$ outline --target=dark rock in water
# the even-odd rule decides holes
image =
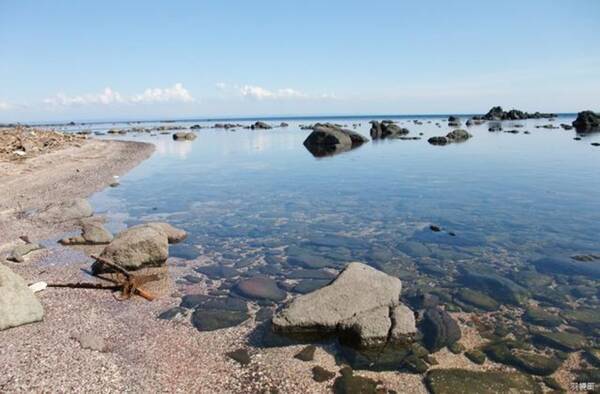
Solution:
[[[450,140],[452,142],[462,142],[467,140],[473,136],[466,131],[462,129],[456,129],[446,135],[446,138]]]
[[[225,266],[219,265],[213,265],[211,266],[204,266],[196,268],[195,271],[203,274],[207,276],[212,279],[231,278],[241,275],[239,271],[233,268]]]
[[[500,305],[492,298],[480,292],[471,290],[466,288],[462,288],[457,292],[456,296],[459,300],[482,310],[487,311],[494,311],[498,309]]]
[[[245,297],[252,299],[260,299],[276,301],[283,301],[286,297],[286,292],[279,288],[273,279],[262,277],[256,277],[240,281],[234,288],[237,293]]]
[[[200,251],[195,246],[183,243],[184,244],[178,244],[169,246],[169,253],[171,257],[176,257],[181,258],[187,260],[193,260],[200,256]]]
[[[192,132],[178,132],[173,134],[172,138],[177,141],[178,140],[193,140],[197,138],[196,134]]]
[[[257,312],[254,318],[258,321],[265,321],[270,320],[273,316],[274,313],[272,308],[266,307],[261,307]]]
[[[562,365],[560,360],[535,353],[514,347],[510,341],[493,343],[486,346],[484,350],[488,357],[492,360],[499,363],[514,367],[524,372],[536,375],[546,376],[552,374]]]
[[[431,231],[436,232],[440,232],[441,230],[439,226],[434,225],[430,225],[429,227]]]
[[[311,134],[306,139],[303,144],[311,154],[316,157],[321,157],[328,156],[348,151],[358,147],[369,140],[360,134],[350,130],[344,129],[332,124],[319,124],[315,125]]]
[[[454,342],[448,346],[448,349],[451,353],[456,354],[462,354],[465,350],[465,346],[458,342]]]
[[[174,307],[172,308],[167,310],[163,312],[158,315],[158,319],[167,320],[172,320],[177,317],[183,315],[186,311],[186,309],[181,307]]]
[[[250,364],[251,360],[251,358],[247,350],[248,349],[246,349],[241,348],[234,351],[226,353],[227,356],[232,359],[236,361],[242,365],[246,365]]]
[[[380,139],[390,139],[400,137],[409,134],[409,130],[405,128],[402,128],[393,122],[388,120],[381,121],[383,122],[373,121],[370,122],[372,126],[370,130],[370,134],[373,140]]]
[[[498,132],[503,130],[501,126],[499,125],[491,125],[488,129],[489,132]]]
[[[314,358],[314,354],[317,348],[313,345],[308,345],[293,357],[302,361],[312,361]]]
[[[285,122],[281,122],[279,126],[279,127],[284,128],[289,126],[289,124]]]
[[[528,307],[523,317],[524,321],[537,325],[545,327],[557,327],[562,323],[562,319],[558,316],[550,313],[540,308],[536,307]]]
[[[600,279],[600,264],[593,262],[585,262],[559,258],[546,257],[533,261],[533,264],[538,272],[545,273],[566,275],[570,276],[575,275],[580,275],[589,277],[596,280]]]
[[[497,106],[490,109],[487,114],[482,117],[483,119],[488,120],[494,120],[498,121],[505,120],[514,120],[533,119],[552,118],[557,116],[555,114],[534,112],[536,113],[529,113],[514,109],[509,111],[504,111],[501,106]]]
[[[200,331],[211,331],[236,326],[242,323],[248,319],[249,315],[245,312],[233,310],[205,309],[203,306],[199,307],[193,312],[191,320],[192,324]]]
[[[293,289],[294,292],[304,294],[312,292],[325,286],[329,284],[332,280],[303,280],[297,284]]]
[[[202,282],[202,278],[199,277],[194,275],[186,275],[182,277],[182,278],[190,283],[192,283],[194,284]]]
[[[428,139],[428,142],[433,145],[445,145],[451,143],[463,142],[467,140],[473,136],[466,131],[461,129],[456,129],[446,135],[445,137],[441,136],[432,137]]]
[[[461,369],[433,369],[427,373],[425,380],[427,387],[432,394],[451,394],[476,392],[480,394],[515,393],[542,393],[542,389],[538,385],[532,377],[521,373],[511,372],[489,371],[473,371]]]
[[[314,380],[317,382],[324,382],[333,379],[336,375],[336,373],[334,372],[329,371],[319,366],[316,366],[312,368],[313,381]]]
[[[600,328],[600,309],[584,308],[578,309],[561,311],[561,316],[565,318],[570,324],[579,328],[583,330],[592,330],[596,328]],[[596,294],[598,288],[593,288],[593,293]]]
[[[440,146],[446,145],[451,142],[445,137],[441,136],[436,136],[428,139],[428,142],[433,145],[442,145]]]
[[[481,365],[485,363],[486,357],[485,353],[478,349],[472,349],[474,350],[466,351],[464,354],[469,360],[476,364]]]
[[[431,308],[426,310],[421,325],[421,330],[424,336],[423,339],[425,346],[432,352],[439,350],[444,347],[452,344],[461,338],[461,332],[459,327],[455,320],[445,311],[439,308]]]
[[[20,245],[16,246],[11,252],[11,254],[6,259],[13,262],[18,262],[20,263],[25,261],[24,256],[34,251],[42,249],[44,247],[36,243],[26,243],[28,244]]]
[[[467,272],[462,275],[461,280],[466,286],[483,292],[498,301],[520,306],[528,297],[529,293],[524,288],[507,278],[494,274]]]
[[[546,345],[556,349],[571,352],[577,351],[585,347],[587,342],[585,337],[579,334],[566,332],[539,332],[534,335],[534,341],[543,345]]]
[[[328,271],[315,269],[296,269],[285,276],[289,279],[313,279],[330,280],[335,279],[336,275]]]
[[[251,129],[270,129],[273,127],[268,124],[264,122],[260,121],[258,121],[249,127],[251,127]]]
[[[310,269],[315,269],[329,267],[333,268],[338,267],[340,263],[324,257],[315,254],[308,250],[307,250],[293,246],[289,246],[287,250],[287,261],[289,264],[299,266]]]
[[[341,376],[336,379],[333,386],[333,390],[334,394],[348,394],[352,393],[369,394],[373,394],[377,393],[377,383],[371,379],[359,376],[354,376],[352,369],[345,367],[340,370]]]
[[[411,372],[419,374],[425,373],[429,368],[426,362],[422,359],[414,355],[410,355],[403,360],[402,366],[407,368]]]
[[[600,143],[596,142],[594,142],[589,145],[593,146],[597,147],[600,146]]]
[[[592,111],[583,111],[578,113],[576,120],[572,124],[575,128],[578,133],[586,133],[600,130],[600,114],[596,113]]]

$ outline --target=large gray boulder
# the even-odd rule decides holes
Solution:
[[[325,334],[336,333],[349,342],[360,347],[375,345],[391,339],[399,340],[416,333],[414,318],[411,310],[400,304],[401,281],[362,263],[350,263],[331,284],[308,294],[297,297],[273,318],[273,326],[277,331],[293,333],[312,333]],[[397,336],[393,338],[389,337],[393,332]],[[406,310],[411,311],[407,317]]]
[[[118,264],[127,269],[135,270],[147,267],[155,267],[164,265],[168,257],[168,244],[176,243],[185,239],[187,235],[185,231],[176,228],[167,223],[157,222],[151,222],[134,226],[118,234],[102,252],[101,257]],[[94,272],[101,272],[101,265],[95,264],[93,267]]]
[[[80,198],[62,202],[50,204],[43,209],[39,214],[39,218],[50,223],[57,223],[77,220],[92,216],[93,210],[88,201],[84,199]]]
[[[168,239],[164,232],[150,226],[137,226],[119,233],[109,245],[105,248],[100,257],[122,266],[127,269],[134,270],[146,267],[154,267],[164,265],[168,257]],[[97,272],[97,264],[93,270]]]
[[[592,111],[583,111],[578,113],[576,120],[572,124],[576,129],[578,133],[586,133],[600,130],[600,113],[596,113]]]
[[[0,331],[9,328],[43,320],[44,312],[42,305],[33,293],[28,287],[25,281],[18,275],[14,273],[6,266],[0,264]]]

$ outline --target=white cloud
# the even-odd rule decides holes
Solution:
[[[286,88],[280,89],[273,91],[259,86],[249,85],[243,85],[239,90],[242,96],[259,100],[272,99],[278,99],[301,98],[308,98],[308,95],[296,90],[290,88]]]
[[[59,93],[52,97],[47,98],[43,100],[44,103],[55,107],[92,105],[106,105],[123,103],[126,104],[149,103],[164,102],[192,102],[194,99],[186,88],[180,83],[176,83],[172,87],[166,88],[147,88],[143,93],[133,95],[129,97],[125,96],[109,87],[106,87],[101,93],[92,93],[75,96],[68,96],[63,93]]]
[[[0,111],[8,110],[12,108],[12,106],[9,102],[2,100],[0,100]]]
[[[179,101],[182,102],[193,102],[194,100],[189,91],[180,83],[176,83],[173,87],[163,89],[159,88],[151,88],[147,89],[141,94],[135,95],[131,98],[131,102],[135,103],[144,102],[150,103],[157,102]]]

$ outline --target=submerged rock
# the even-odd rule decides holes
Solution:
[[[466,393],[473,392],[475,387],[478,394],[487,394],[508,393],[512,392],[519,393],[542,393],[541,389],[532,377],[521,373],[511,372],[489,371],[473,371],[461,369],[433,369],[427,373],[425,381],[428,388],[432,394],[447,394]]]
[[[50,223],[57,223],[82,219],[93,215],[93,209],[87,200],[79,198],[59,203],[48,204],[39,214],[39,218]]]
[[[562,319],[557,315],[552,314],[546,311],[541,308],[535,307],[528,307],[523,317],[524,321],[537,325],[547,327],[556,327],[562,324]]]
[[[473,136],[466,131],[462,129],[456,129],[449,133],[445,136],[437,136],[429,138],[428,142],[433,145],[446,145],[450,143],[454,143],[463,142],[467,140]]]
[[[36,243],[26,243],[28,244],[19,245],[13,248],[10,254],[7,258],[9,261],[21,263],[25,261],[24,256],[34,251],[42,249],[44,247]]]
[[[234,289],[238,294],[251,299],[258,299],[276,301],[283,301],[286,297],[286,292],[279,288],[274,280],[264,277],[256,277],[254,278],[246,279],[239,282]]]
[[[108,244],[113,240],[113,236],[103,225],[99,223],[85,222],[82,226],[82,232],[80,236],[65,238],[60,241],[63,245],[81,245],[86,244],[93,245]]]
[[[538,272],[545,273],[567,275],[580,275],[589,277],[596,280],[600,279],[600,265],[594,262],[584,261],[580,261],[564,258],[565,259],[559,258],[546,257],[533,261],[533,264]]]
[[[500,342],[487,345],[484,350],[490,359],[496,362],[514,367],[524,372],[536,375],[544,376],[552,374],[560,367],[561,361],[555,358],[545,356],[521,349],[512,347],[511,342]]]
[[[457,292],[456,296],[459,300],[475,307],[482,310],[487,311],[496,311],[499,307],[499,303],[492,298],[480,292],[471,290],[466,288],[462,288]]]
[[[314,358],[314,354],[317,348],[313,345],[309,345],[304,348],[298,353],[293,357],[302,361],[312,361]]]
[[[539,332],[534,335],[534,341],[554,348],[560,350],[571,352],[577,351],[585,347],[587,342],[585,337],[579,334],[567,332]]]
[[[241,348],[234,351],[226,353],[227,356],[232,359],[236,361],[242,365],[246,365],[250,364],[251,360],[251,358],[247,349],[246,349]]]
[[[0,264],[0,331],[6,329],[43,320],[44,312],[42,305],[32,291],[28,288],[27,284],[22,277],[14,273],[6,266]]]
[[[577,133],[586,133],[600,130],[600,114],[596,113],[592,111],[583,111],[578,113],[576,120],[572,124],[576,129]]]
[[[236,326],[246,321],[249,317],[247,304],[242,300],[226,297],[221,297],[201,296],[194,299],[183,299],[181,306],[189,308],[195,307],[191,320],[192,324],[200,331],[209,331]]]
[[[521,305],[526,300],[529,295],[526,289],[517,284],[509,279],[493,273],[478,273],[465,271],[460,279],[466,286],[483,292],[498,301],[516,305]]]
[[[336,379],[333,386],[333,392],[336,394],[356,393],[365,394],[375,394],[377,391],[377,382],[371,379],[354,375],[352,369],[345,367],[340,370],[341,376]]]
[[[430,308],[425,311],[423,319],[420,324],[421,330],[423,334],[423,341],[425,345],[430,351],[434,352],[439,350],[446,346],[449,346],[458,341],[461,337],[461,333],[460,328],[457,323],[446,311],[439,308]]]

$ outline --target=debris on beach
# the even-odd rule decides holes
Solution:
[[[28,128],[18,127],[0,130],[0,161],[18,161],[37,156],[64,148],[68,146],[77,146],[86,139],[86,135],[80,135]]]

